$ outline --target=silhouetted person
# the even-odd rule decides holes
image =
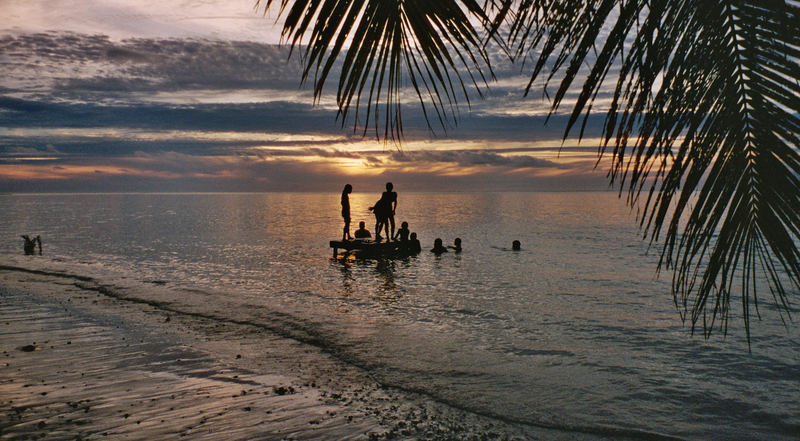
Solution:
[[[376,233],[375,237],[375,241],[380,242],[382,238],[380,234],[385,225],[387,225],[388,221],[384,216],[384,213],[375,207],[371,207],[368,209],[373,210],[376,220],[376,224],[375,229]],[[388,233],[388,226],[387,228],[387,235]]]
[[[39,255],[42,255],[42,250],[41,239],[39,235],[32,239],[27,235],[20,236],[24,239],[24,255],[35,255],[36,247],[38,243]]]
[[[409,252],[416,253],[420,253],[422,249],[421,248],[421,244],[419,240],[417,239],[417,235],[414,231],[414,233],[410,233],[409,241],[407,247],[409,251]]]
[[[349,195],[352,191],[352,187],[350,184],[346,184],[343,189],[341,197],[342,215],[344,219],[344,224],[342,240],[351,240],[352,238],[349,232],[351,218],[350,213],[350,206]]]
[[[514,240],[512,243],[512,250],[515,251],[520,251],[521,249],[521,244],[519,240]]]
[[[355,230],[354,236],[356,239],[360,239],[371,238],[371,234],[365,227],[365,222],[360,220],[359,224],[359,228],[356,232]]]
[[[386,185],[386,190],[376,204],[369,209],[374,211],[376,218],[376,240],[379,240],[381,230],[385,229],[387,239],[393,239],[395,234],[395,225],[394,216],[397,204],[397,193],[393,191],[393,184],[389,181]],[[390,224],[391,226],[391,234],[390,231]]]
[[[456,253],[460,253],[462,250],[461,242],[462,244],[462,242],[460,238],[456,238],[454,241],[454,245],[449,247],[450,248],[452,248]]]
[[[408,228],[408,223],[404,221],[404,222],[401,223],[401,227],[397,232],[397,238],[403,243],[404,243],[408,242],[409,238],[410,231]]]
[[[439,254],[448,252],[447,248],[443,246],[443,243],[441,238],[436,238],[434,242],[434,247],[430,251],[438,255]]]

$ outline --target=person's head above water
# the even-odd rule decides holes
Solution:
[[[443,246],[443,243],[441,238],[436,238],[434,242],[434,245],[431,251],[437,254],[448,252],[447,248]]]
[[[343,192],[346,193],[351,193],[352,191],[352,185],[350,184],[345,184]]]
[[[515,250],[521,250],[521,244],[519,240],[514,240],[512,243],[512,249]]]
[[[459,247],[461,246],[461,242],[462,242],[460,238],[455,238],[454,243],[457,247]]]
[[[387,192],[388,191],[392,191],[393,187],[393,184],[391,182],[387,182],[386,185]]]

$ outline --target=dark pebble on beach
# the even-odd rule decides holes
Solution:
[[[279,387],[274,387],[273,390],[276,394],[280,395],[293,394],[295,393],[295,389],[291,386],[287,387],[281,386]]]

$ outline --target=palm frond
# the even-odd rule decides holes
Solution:
[[[305,67],[302,82],[313,78],[315,100],[319,100],[327,80],[333,74],[338,74],[337,116],[345,125],[352,113],[354,126],[366,134],[371,127],[377,137],[385,139],[399,139],[402,133],[401,107],[404,88],[410,86],[416,94],[429,127],[431,120],[436,120],[443,129],[455,123],[461,101],[468,106],[471,93],[480,94],[492,72],[477,29],[469,20],[473,19],[489,27],[489,20],[483,7],[474,0],[280,0],[279,15],[284,17],[283,37],[295,49],[304,46]],[[278,5],[276,0],[257,0],[256,6],[263,4],[265,11]]]
[[[553,81],[555,72],[563,73],[553,104],[556,110],[579,74],[587,74],[564,136],[582,119],[584,124],[610,70],[619,69],[604,128],[605,138],[600,154],[610,149],[613,161],[609,179],[627,187],[630,204],[642,203],[645,214],[640,220],[651,241],[659,240],[662,232],[664,245],[659,266],[674,270],[673,287],[676,304],[695,327],[701,319],[707,336],[717,324],[726,331],[732,292],[740,291],[742,312],[748,339],[751,316],[758,313],[758,286],[766,285],[775,302],[788,312],[789,292],[800,288],[800,159],[800,10],[796,3],[777,0],[743,0],[727,2],[692,0],[555,0],[523,3],[522,7],[538,6],[539,15],[524,9],[516,14],[511,33],[520,54],[538,52],[530,83],[548,66],[552,71],[547,81]]]

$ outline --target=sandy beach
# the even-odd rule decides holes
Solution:
[[[584,439],[583,435],[550,432],[546,429],[501,422],[450,407],[423,396],[377,384],[363,369],[346,364],[311,344],[298,341],[262,327],[205,318],[174,305],[141,302],[108,292],[92,278],[59,273],[32,259],[5,257],[0,265],[0,332],[3,358],[0,373],[0,439],[267,439],[271,440],[448,439]]]

